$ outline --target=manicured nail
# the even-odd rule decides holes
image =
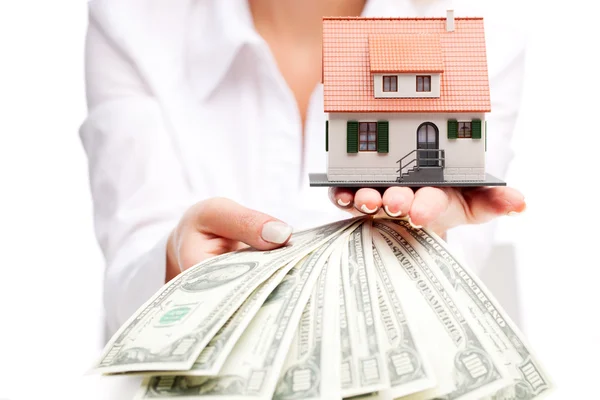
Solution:
[[[526,204],[525,206],[520,212],[516,211],[511,211],[506,215],[511,216],[516,216],[521,214],[526,211]]]
[[[338,205],[340,205],[342,207],[348,207],[346,206],[350,205],[350,201],[346,202],[343,202],[340,197],[337,201]]]
[[[389,216],[394,218],[399,217],[402,215],[402,211],[400,209],[398,212],[394,213],[392,213],[387,205],[385,205],[384,208],[385,211]]]
[[[261,235],[262,239],[268,242],[276,244],[282,244],[288,239],[292,232],[292,227],[282,222],[278,221],[271,221],[264,224],[262,230]]]
[[[377,212],[378,208],[379,207],[376,207],[372,210],[367,207],[366,204],[363,204],[360,209],[362,211],[367,214],[373,214]]]
[[[412,221],[410,217],[409,216],[408,221],[409,223],[412,228],[416,229],[420,229],[424,226],[420,225],[415,225]]]

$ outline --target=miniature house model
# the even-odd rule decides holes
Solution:
[[[455,18],[453,11],[448,11],[446,18],[323,18],[323,64],[324,110],[328,115],[325,128],[325,135],[328,164],[326,174],[311,174],[311,186],[324,186],[381,182],[389,185],[440,184],[448,186],[477,186],[505,184],[485,172],[486,132],[485,114],[491,110],[483,18]]]

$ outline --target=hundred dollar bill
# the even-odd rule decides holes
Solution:
[[[108,343],[95,370],[105,373],[118,373],[130,371],[161,371],[190,369],[206,345],[231,316],[257,287],[290,261],[304,256],[353,224],[357,220],[346,220],[296,233],[292,237],[289,245],[272,251],[262,252],[248,250],[225,254],[205,261],[185,271],[167,284],[135,313],[119,330]]]
[[[297,328],[300,317],[323,266],[333,248],[336,238],[332,238],[327,244],[316,249],[290,270],[283,280],[269,296],[235,346],[217,377],[171,376],[162,376],[150,378],[144,382],[139,397],[143,399],[157,399],[174,397],[188,399],[200,396],[207,399],[225,399],[240,398],[257,400],[270,399],[273,395],[286,355]]]
[[[501,355],[513,383],[509,386],[500,390],[491,397],[495,400],[510,400],[514,399],[525,400],[537,399],[550,393],[552,385],[548,376],[524,339],[523,335],[497,301],[472,271],[463,263],[456,259],[448,248],[443,240],[433,233],[426,230],[415,230],[401,220],[390,225],[407,237],[414,248],[418,249],[419,253],[429,255],[431,265],[436,265],[440,272],[441,277],[455,288],[456,294],[456,300],[467,306],[470,313],[478,319],[480,325],[480,329],[484,334],[483,339],[492,346],[494,351]]]
[[[398,284],[398,276],[401,272],[398,265],[385,265],[376,247],[372,244],[371,249],[365,248],[365,259],[374,263],[377,292],[379,303],[379,319],[383,328],[383,341],[385,352],[385,360],[388,370],[390,382],[390,389],[386,389],[383,397],[396,398],[434,387],[436,383],[432,366],[426,355],[425,349],[418,331],[415,325],[411,323],[406,311],[402,304],[402,291]],[[370,228],[370,220],[362,226]],[[420,316],[413,314],[414,319]]]
[[[304,311],[295,336],[287,356],[273,399],[282,400],[302,399],[311,400],[319,399],[326,400],[341,398],[339,371],[339,327],[337,323],[338,297],[337,293],[339,284],[341,248],[337,247],[331,255],[323,268]]]
[[[425,340],[427,354],[434,363],[434,372],[438,382],[435,388],[403,397],[407,399],[429,399],[434,398],[470,400],[480,399],[511,383],[502,367],[502,361],[485,348],[473,327],[477,322],[467,315],[468,310],[460,305],[454,298],[456,294],[451,286],[444,282],[439,272],[426,263],[418,252],[410,246],[404,237],[386,225],[375,221],[374,226],[378,230],[373,232],[373,242],[388,271],[398,270],[393,279],[398,283],[398,289],[414,312],[419,314],[419,331]],[[384,392],[380,392],[381,397],[387,399],[394,398]]]
[[[343,397],[349,397],[382,390],[390,386],[387,370],[383,356],[383,349],[379,331],[381,327],[377,322],[376,317],[378,313],[376,285],[373,271],[369,269],[373,264],[366,261],[364,251],[365,247],[371,248],[371,238],[364,235],[365,230],[364,225],[352,231],[348,239],[347,245],[343,247],[341,269],[342,289],[340,317],[341,327],[341,385]]]

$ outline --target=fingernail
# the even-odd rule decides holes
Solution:
[[[360,209],[362,211],[367,214],[372,214],[376,213],[379,207],[376,207],[372,210],[367,207],[366,204],[363,204]]]
[[[415,225],[412,221],[410,217],[409,216],[408,221],[409,223],[412,228],[416,229],[420,229],[424,226],[420,225]]]
[[[264,224],[262,230],[261,235],[262,239],[268,242],[276,244],[282,244],[288,239],[292,232],[292,227],[282,222],[278,221],[271,221]]]
[[[400,217],[402,214],[401,210],[397,211],[399,212],[394,213],[390,211],[388,206],[386,204],[384,207],[385,212],[391,217],[396,218],[396,217]]]
[[[515,216],[522,214],[526,209],[526,205],[520,212],[514,211],[510,211],[507,215],[512,217]]]
[[[350,201],[346,202],[343,202],[340,197],[337,201],[338,205],[340,205],[342,207],[347,207],[350,203]]]

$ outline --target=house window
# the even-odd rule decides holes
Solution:
[[[431,92],[431,76],[417,76],[417,80],[416,91],[419,92]]]
[[[458,122],[458,138],[472,138],[472,122]]]
[[[359,151],[377,151],[377,122],[359,122]]]
[[[397,76],[383,76],[383,92],[396,92],[398,91],[397,86]]]

